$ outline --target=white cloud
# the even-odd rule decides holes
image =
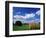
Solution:
[[[24,18],[24,16],[19,15],[15,15],[14,18]]]
[[[29,23],[35,22],[39,22],[41,20],[38,19],[27,21],[24,20],[28,18],[32,18],[36,15],[32,13],[30,14],[25,14],[25,16],[19,15],[14,15],[14,19],[13,20],[15,24],[15,21],[19,20],[20,21],[24,23],[26,22]],[[40,10],[35,13],[38,15],[40,15]],[[20,14],[20,13],[21,12],[17,13]],[[16,18],[16,19],[15,20],[15,18]]]
[[[30,14],[25,14],[25,16],[19,15],[15,15],[14,18],[21,18],[25,19],[34,17],[36,15],[32,13]]]
[[[24,22],[28,22],[29,21],[25,21],[25,19],[34,17],[36,15],[32,13],[30,14],[25,14],[25,16],[19,15],[15,15],[13,20],[15,24],[16,21],[20,21],[24,23]]]
[[[31,16],[31,18],[35,16],[36,15],[32,13],[30,14],[26,14],[25,17],[30,18]]]
[[[40,15],[40,10],[35,13],[38,15]]]

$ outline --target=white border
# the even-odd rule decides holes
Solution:
[[[9,35],[14,35],[27,34],[34,34],[39,33],[43,33],[43,5],[38,5],[34,4],[36,5],[32,4],[24,4],[14,3],[10,3],[9,6]],[[42,29],[38,30],[31,30],[27,31],[29,30],[23,31],[13,31],[13,7],[29,7],[40,8],[40,13],[41,11],[40,15],[41,13],[40,20],[40,28]]]

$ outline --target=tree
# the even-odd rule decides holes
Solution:
[[[22,22],[20,21],[16,21],[15,24],[17,26],[22,26]]]

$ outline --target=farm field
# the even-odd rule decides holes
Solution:
[[[13,31],[17,31],[28,30],[40,30],[40,24],[32,25],[23,24],[22,26],[13,25]]]

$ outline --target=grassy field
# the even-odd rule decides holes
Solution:
[[[21,26],[13,25],[13,31],[17,31],[26,30],[39,30],[40,28],[40,24],[32,25],[24,25],[24,24]]]

